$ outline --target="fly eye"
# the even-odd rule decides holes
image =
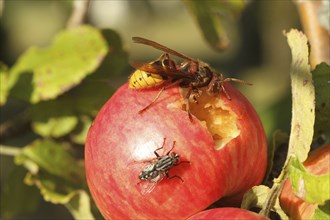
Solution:
[[[172,152],[171,155],[171,157],[175,158],[179,158],[180,157],[179,154]]]

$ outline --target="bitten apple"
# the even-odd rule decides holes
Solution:
[[[258,184],[262,181],[265,172],[267,160],[267,148],[264,130],[256,111],[246,98],[234,87],[226,82],[225,86],[232,99],[228,100],[224,94],[218,97],[208,95],[205,91],[198,98],[198,103],[192,101],[189,106],[194,120],[189,120],[183,96],[186,91],[182,91],[179,87],[172,87],[164,91],[160,98],[149,108],[140,114],[139,111],[152,102],[159,90],[157,88],[140,91],[129,89],[127,84],[123,85],[100,110],[88,133],[85,149],[85,160],[87,180],[92,195],[100,211],[106,219],[184,219],[204,209],[216,201],[223,197],[242,195],[251,187]],[[179,176],[180,178],[165,178],[155,183],[139,180],[139,174],[156,156],[154,151],[162,146],[164,138],[166,139],[164,148],[157,151],[160,156],[165,155],[176,141],[172,151],[180,155],[180,159],[191,163],[182,163],[169,169],[168,177]],[[149,193],[144,193],[143,188],[152,188]]]
[[[280,203],[283,210],[288,214],[290,218],[295,219],[310,219],[313,217],[317,204],[313,204],[305,202],[305,201],[298,197],[293,193],[292,186],[289,179],[285,183],[280,196]],[[320,175],[330,173],[330,144],[327,144],[316,150],[311,152],[311,153],[307,159],[304,163],[305,168],[311,173],[315,175]]]

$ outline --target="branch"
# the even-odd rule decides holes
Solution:
[[[304,1],[296,0],[295,2],[297,6],[304,31],[308,39],[311,46],[310,60],[311,68],[314,69],[320,62],[325,62],[330,66],[330,49],[329,34],[327,30],[321,26],[320,21],[318,16],[319,10],[321,6],[321,1],[312,1],[308,0]]]
[[[74,0],[73,3],[73,8],[72,13],[67,23],[67,27],[69,28],[78,26],[84,23],[85,20],[87,15],[89,3],[90,3],[90,0]]]

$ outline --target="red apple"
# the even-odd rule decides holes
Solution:
[[[102,108],[95,119],[88,133],[85,149],[85,160],[87,180],[92,195],[103,216],[108,219],[184,219],[204,209],[222,197],[234,195],[243,195],[248,189],[262,181],[265,172],[267,160],[267,148],[264,130],[259,118],[253,107],[240,92],[229,84],[224,85],[233,100],[228,100],[223,93],[220,97],[208,96],[205,91],[198,99],[198,103],[191,103],[190,108],[194,119],[190,121],[184,106],[182,92],[179,87],[171,87],[164,92],[156,103],[140,115],[138,112],[150,103],[158,93],[159,89],[151,89],[139,91],[131,89],[125,83]],[[169,151],[175,140],[175,145],[172,151],[180,155],[182,161],[190,161],[191,163],[183,163],[173,167],[169,171],[169,176],[178,176],[181,178],[164,179],[159,182],[150,193],[143,194],[143,188],[147,188],[152,184],[145,181],[140,183],[139,174],[146,165],[148,160],[156,158],[154,151],[162,145],[164,138],[166,138],[165,149],[157,151],[161,156]]]
[[[289,179],[285,183],[280,196],[280,203],[282,208],[290,218],[295,219],[311,219],[318,204],[311,204],[306,202],[297,196],[293,193],[292,186]],[[330,168],[329,164],[330,158],[330,144],[327,144],[316,150],[312,151],[308,158],[304,163],[305,168],[311,173],[315,175],[320,175],[330,173]]]
[[[236,208],[214,208],[216,209],[211,209],[204,211],[198,213],[187,219],[188,220],[211,220],[209,219],[216,220],[244,220],[242,219],[251,220],[265,220],[270,219],[255,213],[244,209]]]

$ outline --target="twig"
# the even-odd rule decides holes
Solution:
[[[3,155],[11,156],[15,156],[21,153],[22,149],[18,147],[14,147],[2,145],[0,145],[0,154]]]
[[[311,46],[310,60],[311,68],[314,69],[316,65],[322,62],[325,62],[330,65],[330,49],[329,34],[326,29],[321,26],[318,16],[319,9],[321,5],[321,1],[315,1],[305,0],[307,1],[296,0],[295,2],[297,6],[304,31],[308,39]]]
[[[288,177],[287,166],[289,159],[288,157],[281,173],[278,178],[273,181],[274,183],[270,190],[270,191],[267,196],[266,202],[263,204],[262,208],[259,213],[261,215],[267,217],[269,216],[270,212],[274,206],[276,202],[276,201],[279,196],[286,181]]]
[[[3,14],[4,4],[4,0],[0,0],[0,16],[1,18]]]
[[[73,8],[72,13],[67,23],[67,27],[69,28],[78,26],[84,23],[85,20],[87,15],[89,3],[90,3],[90,0],[74,0],[73,3]]]

